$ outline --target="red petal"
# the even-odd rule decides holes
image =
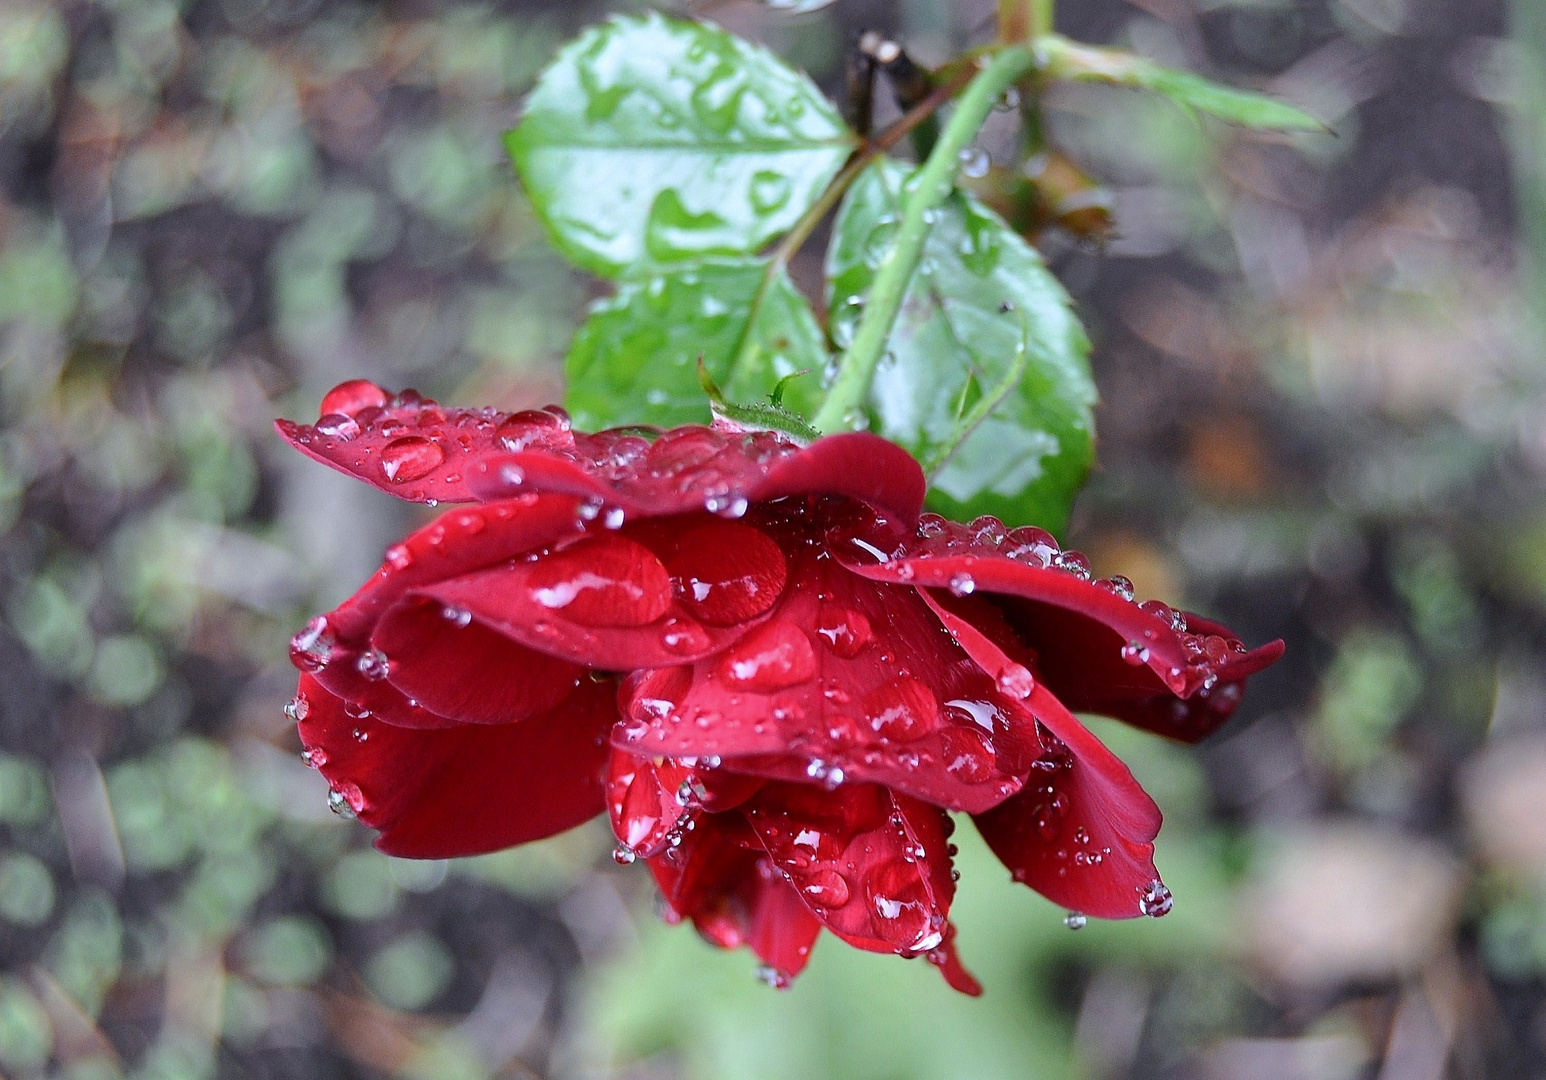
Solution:
[[[455,721],[488,724],[508,723],[547,711],[568,697],[583,675],[581,667],[528,649],[471,619],[471,613],[413,594],[387,612],[372,633],[373,659],[386,665],[387,677],[399,691],[432,712]]]
[[[944,812],[874,785],[849,785],[834,795],[806,785],[778,784],[766,787],[742,809],[769,855],[823,925],[855,946],[871,951],[923,955],[941,946],[954,888],[946,843],[951,824]]]
[[[736,517],[749,505],[792,495],[819,494],[850,496],[906,521],[916,519],[927,486],[920,467],[905,450],[866,432],[832,435],[803,447],[773,432],[739,433],[703,427],[683,427],[659,434],[653,443],[618,431],[578,437],[563,453],[531,452],[492,455],[479,460],[467,479],[468,489],[486,501],[531,491],[577,495],[632,515],[659,516],[704,510]]]
[[[960,959],[955,946],[956,929],[953,924],[947,923],[942,945],[928,954],[928,960],[939,968],[948,985],[959,992],[973,997],[981,996],[983,989],[981,985],[964,966]]]
[[[619,745],[639,753],[676,757],[721,756],[726,769],[783,780],[837,785],[845,779],[880,783],[941,806],[975,812],[988,809],[1017,791],[1040,746],[1027,755],[1016,745],[1009,712],[992,681],[948,637],[913,589],[878,585],[843,570],[800,535],[783,538],[789,583],[765,623],[718,654],[695,663],[690,684],[676,667],[673,675],[625,684],[624,723],[613,736]],[[766,530],[774,524],[753,514]]]
[[[873,580],[993,596],[1020,641],[1036,655],[1038,674],[1071,709],[1107,714],[1170,737],[1194,742],[1215,730],[1233,712],[1244,678],[1273,663],[1283,652],[1279,641],[1248,653],[1224,627],[1201,620],[1191,630],[1164,605],[1150,601],[1140,607],[1109,582],[1090,582],[1087,559],[1075,552],[1059,552],[1051,536],[1037,529],[1007,531],[991,518],[964,525],[926,514],[913,534],[883,522],[833,533],[833,550],[852,570]]]
[[[691,918],[702,936],[717,947],[728,949],[749,945],[766,967],[770,983],[783,988],[803,969],[822,925],[759,848],[740,814],[715,814],[701,817],[695,830],[686,834],[681,844],[648,861],[666,902],[668,921]]]
[[[730,626],[745,623],[767,612],[776,602],[785,585],[787,573],[785,560],[775,541],[761,531],[745,525],[708,518],[675,538],[674,551],[669,561],[671,578],[676,586],[680,602],[691,616],[711,626]]]
[[[299,697],[305,711],[298,728],[311,760],[366,824],[380,831],[376,846],[387,854],[416,858],[446,858],[487,852],[557,834],[603,811],[601,772],[606,751],[602,735],[615,718],[612,686],[585,681],[559,708],[517,724],[490,726],[468,725],[442,731],[416,731],[346,714],[343,704],[309,675],[301,675]]]
[[[492,409],[446,409],[410,390],[394,396],[362,379],[339,385],[322,400],[322,417],[312,426],[277,420],[278,433],[296,449],[321,462],[398,497],[417,502],[466,502],[474,499],[465,482],[472,464],[488,456],[535,445],[559,451],[573,443],[566,414],[554,409],[509,415]]]
[[[1055,902],[1089,915],[1118,919],[1143,914],[1138,900],[1159,880],[1153,862],[1153,842],[1161,823],[1161,812],[1125,766],[1043,686],[1038,683],[1025,701],[1012,707],[1030,712],[1063,746],[1037,763],[1023,792],[993,810],[975,817],[980,831],[1014,876]],[[936,613],[969,654],[986,670],[998,675],[1013,663],[1001,649],[969,623],[925,594]]]
[[[552,553],[509,565],[426,585],[421,591],[445,605],[470,611],[476,619],[530,648],[595,668],[618,671],[673,665],[717,652],[743,633],[744,627],[705,626],[673,599],[673,581],[656,554],[633,537],[632,527],[623,534],[598,531]]]

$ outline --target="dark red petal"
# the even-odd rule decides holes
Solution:
[[[794,495],[817,494],[850,496],[910,523],[922,507],[926,482],[916,461],[900,447],[867,433],[846,433],[826,437],[803,447],[773,432],[741,433],[702,427],[685,427],[658,434],[653,444],[612,431],[578,437],[564,453],[536,452],[491,455],[479,459],[467,478],[468,489],[482,499],[493,500],[531,491],[575,495],[634,516],[659,516],[704,510],[738,518],[749,505]]]
[[[1233,712],[1244,679],[1275,661],[1283,652],[1279,641],[1249,652],[1223,627],[1202,620],[1189,629],[1186,617],[1153,600],[1140,606],[1129,598],[1130,586],[1088,579],[1088,561],[1076,552],[1062,552],[1042,530],[1007,530],[990,518],[963,525],[926,514],[914,533],[883,522],[834,532],[830,539],[835,553],[854,571],[872,580],[950,590],[959,595],[988,595],[1002,609],[1017,638],[1036,655],[1038,676],[1072,709],[1106,714],[1171,737],[1194,742],[1215,730]]]
[[[787,574],[785,559],[777,544],[764,533],[749,526],[708,518],[675,538],[674,551],[667,565],[681,605],[697,620],[712,626],[730,626],[745,623],[770,610],[783,590]]]
[[[299,692],[300,734],[308,756],[363,822],[381,832],[375,846],[388,854],[416,858],[444,858],[488,852],[556,834],[603,811],[602,770],[606,750],[603,735],[615,718],[612,686],[585,681],[558,708],[516,724],[491,726],[469,725],[441,731],[417,731],[347,714],[342,703],[309,675],[301,675]]]
[[[789,582],[765,622],[719,653],[694,664],[689,682],[677,666],[670,675],[625,683],[622,723],[613,741],[637,753],[675,757],[722,756],[725,769],[782,780],[837,786],[845,780],[875,782],[953,810],[984,811],[1015,792],[1041,749],[1028,722],[1020,733],[995,684],[950,640],[914,590],[877,584],[847,572],[797,535],[782,540]],[[770,506],[747,520],[772,528],[760,515],[776,509]]]
[[[672,580],[652,550],[626,535],[601,531],[555,551],[524,561],[426,585],[421,591],[447,606],[470,611],[475,618],[529,648],[598,669],[620,671],[673,665],[717,652],[743,633],[745,628],[705,626],[673,600]]]
[[[376,621],[405,594],[428,584],[503,563],[533,551],[585,534],[586,523],[577,512],[578,500],[563,496],[525,496],[503,502],[451,510],[387,550],[383,565],[352,597],[326,616],[329,633],[337,642],[363,648]]]
[[[391,397],[385,390],[361,379],[341,384],[322,399],[322,416],[311,426],[276,420],[276,429],[287,442],[310,457],[398,497],[417,502],[465,502],[475,500],[465,483],[470,466],[485,457],[533,445],[561,449],[573,442],[562,410],[545,410],[511,415],[491,409],[446,409],[410,390]]]
[[[947,923],[942,945],[928,954],[928,960],[939,968],[948,985],[957,991],[972,997],[981,996],[983,989],[980,983],[965,967],[958,955],[955,944],[956,929],[953,924]]]
[[[721,949],[749,946],[767,968],[765,975],[772,984],[783,988],[803,969],[822,926],[763,852],[740,814],[713,814],[700,817],[694,830],[683,834],[681,842],[648,861],[666,903],[666,919],[673,922],[689,917],[704,938]]]
[[[614,750],[609,760],[607,778],[607,808],[613,831],[621,848],[638,857],[652,858],[663,853],[674,838],[680,844],[681,836],[677,827],[687,815],[687,799],[678,799],[677,792],[692,776],[689,768],[670,759],[650,760]]]
[[[1125,766],[1043,686],[1037,683],[1025,700],[1012,706],[1027,711],[1055,737],[1054,752],[1038,761],[1023,791],[994,810],[975,816],[980,831],[1014,876],[1057,903],[1089,915],[1120,919],[1146,913],[1139,902],[1158,881],[1151,844],[1161,825],[1161,812]],[[997,675],[1013,663],[1000,648],[970,624],[926,595],[936,613],[969,654],[986,670]]]
[[[858,948],[920,956],[942,946],[954,886],[946,843],[951,824],[944,812],[874,785],[849,785],[833,795],[807,785],[777,784],[766,787],[742,809],[766,851],[823,925]]]
[[[413,594],[387,612],[372,633],[373,662],[384,665],[388,680],[409,699],[439,715],[457,721],[488,724],[507,723],[546,711],[565,699],[582,678],[582,668],[523,647],[472,619],[471,613]]]

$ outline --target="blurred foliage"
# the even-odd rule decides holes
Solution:
[[[1289,658],[1254,686],[1237,723],[1199,751],[1100,726],[1166,811],[1158,858],[1178,902],[1165,921],[1064,929],[1060,912],[1018,888],[963,834],[960,947],[988,989],[975,1003],[949,994],[926,967],[824,945],[788,995],[755,983],[749,962],[654,921],[639,874],[611,866],[604,828],[453,865],[394,861],[369,849],[365,831],[331,816],[281,709],[294,687],[282,645],[307,612],[352,589],[414,516],[280,452],[267,427],[272,415],[310,416],[322,391],[349,376],[517,408],[560,395],[559,363],[590,293],[546,245],[499,146],[533,77],[565,36],[606,13],[601,4],[352,5],[331,0],[17,0],[0,6],[0,1072],[10,1078],[405,1077],[1355,1077],[1399,1061],[1462,1077],[1538,1077],[1546,1067],[1546,410],[1537,353],[1520,345],[1513,237],[1546,229],[1512,211],[1498,110],[1518,119],[1508,65],[1546,44],[1506,42],[1500,3],[1065,3],[1068,33],[1283,94],[1335,129],[1278,140],[1240,135],[1109,86],[1060,90],[1043,119],[1077,167],[1105,183],[1117,234],[1102,253],[1054,230],[1042,250],[1094,330],[1101,468],[1074,515],[1073,538],[1107,572],[1226,620],[1252,641],[1288,637]],[[896,33],[925,61],[981,33],[986,6],[844,0],[803,16],[727,0],[709,13],[835,83],[846,33],[865,25]],[[997,158],[1017,119],[1000,113],[982,141]],[[790,265],[806,291],[821,275],[814,246]]]

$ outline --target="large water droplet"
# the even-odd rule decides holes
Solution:
[[[331,414],[353,418],[366,409],[384,407],[390,399],[390,395],[382,388],[367,380],[359,379],[344,382],[335,387],[324,396],[320,404],[320,413],[324,416]]]
[[[378,649],[372,648],[360,654],[356,662],[356,666],[360,673],[373,682],[387,679],[390,671],[390,663],[385,653]]]
[[[378,464],[380,472],[388,482],[403,483],[423,478],[442,464],[445,458],[444,451],[439,444],[420,436],[407,436],[393,440],[382,448]]]
[[[1115,594],[1125,600],[1131,601],[1134,596],[1134,587],[1131,580],[1121,575],[1113,575],[1112,577],[1102,580],[1101,584]]]
[[[810,903],[829,908],[840,908],[850,900],[850,887],[848,881],[837,871],[829,869],[819,869],[805,878],[801,891]]]
[[[942,734],[941,743],[945,769],[954,777],[966,784],[981,784],[993,779],[996,773],[994,754],[987,736],[974,727],[949,727]]]
[[[1021,664],[1009,664],[998,675],[997,686],[1000,691],[1010,697],[1021,700],[1028,698],[1035,690],[1035,679],[1031,672]]]
[[[293,722],[300,722],[308,717],[310,710],[309,702],[305,695],[298,694],[294,697],[283,708],[284,715]]]
[[[721,677],[733,687],[759,693],[769,693],[808,681],[815,676],[817,669],[816,659],[810,641],[801,629],[782,619],[775,619],[756,629],[725,653],[720,662],[719,669]]]
[[[329,662],[336,646],[336,640],[325,616],[316,616],[290,641],[290,657],[293,665],[302,671],[313,672],[320,670]]]
[[[888,682],[870,692],[864,699],[863,710],[870,727],[882,737],[899,742],[910,742],[920,738],[932,731],[936,725],[939,709],[937,698],[930,688],[918,680],[910,677],[899,677]]]
[[[314,426],[318,432],[341,441],[349,441],[360,434],[361,428],[358,422],[351,416],[335,413],[322,415]]]
[[[1173,909],[1173,897],[1171,892],[1161,881],[1153,880],[1141,890],[1139,900],[1139,910],[1142,915],[1158,918],[1167,914]]]
[[[364,800],[359,788],[355,784],[346,783],[335,787],[330,787],[327,802],[329,809],[338,816],[349,819],[357,817],[364,807]]]
[[[546,556],[532,565],[527,584],[533,600],[543,607],[562,611],[567,618],[586,626],[644,626],[661,618],[670,606],[670,578],[664,566],[647,548],[622,536],[608,533],[589,537],[568,548]]]
[[[873,641],[873,633],[868,619],[861,613],[845,607],[823,606],[817,621],[817,633],[835,655],[848,660],[857,656]]]
[[[781,593],[787,578],[786,560],[777,544],[762,531],[745,525],[715,521],[693,528],[681,536],[669,565],[674,592],[689,612],[708,625],[730,626],[749,621],[771,609]]]

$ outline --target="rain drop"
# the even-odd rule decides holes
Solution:
[[[1132,640],[1123,646],[1120,652],[1121,658],[1128,664],[1132,666],[1140,666],[1147,663],[1151,655],[1148,648],[1138,641]]]
[[[1170,912],[1173,906],[1172,892],[1160,880],[1154,880],[1140,891],[1139,910],[1142,915],[1155,918],[1162,917]]]
[[[636,859],[636,854],[630,849],[620,844],[613,849],[612,855],[614,862],[620,865],[631,865]]]
[[[1069,911],[1065,916],[1063,920],[1064,925],[1070,930],[1076,931],[1085,927],[1087,923],[1087,917],[1082,913],[1075,911]]]
[[[313,672],[321,670],[331,659],[336,642],[325,616],[317,616],[310,621],[303,630],[292,639],[290,645],[290,656],[293,664],[302,671]]]
[[[388,658],[381,650],[372,648],[361,654],[356,661],[356,667],[368,680],[377,681],[385,679],[388,675],[390,666]]]
[[[467,609],[450,605],[442,607],[442,617],[459,628],[466,628],[472,620],[472,613]]]
[[[442,464],[445,458],[444,450],[436,443],[418,436],[407,436],[392,441],[382,448],[379,461],[379,469],[388,482],[401,483],[421,479],[429,474]]]
[[[959,153],[958,160],[962,174],[966,177],[976,179],[987,175],[991,164],[988,153],[980,147],[974,146],[964,147]]]
[[[975,581],[971,575],[963,571],[955,574],[950,578],[948,585],[949,591],[957,597],[964,597],[974,592],[976,585]]]
[[[339,790],[330,788],[327,798],[328,807],[334,814],[346,819],[352,819],[357,817],[357,811],[348,798]]]

